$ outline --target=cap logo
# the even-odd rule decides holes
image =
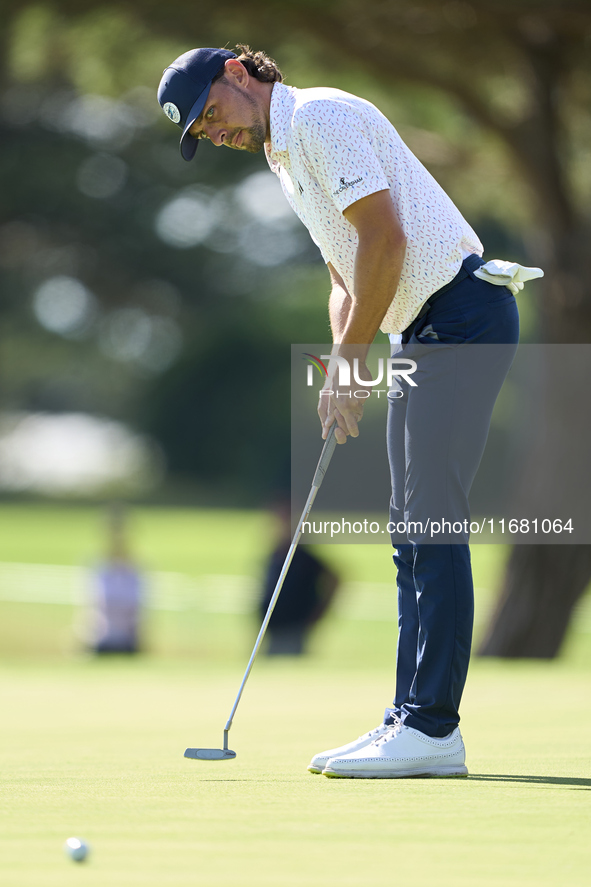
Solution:
[[[181,116],[180,112],[178,108],[174,103],[170,102],[166,102],[163,106],[163,110],[167,117],[171,120],[177,125],[181,120]]]

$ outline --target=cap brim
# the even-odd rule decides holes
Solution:
[[[206,103],[211,87],[211,83],[209,83],[199,96],[191,109],[187,118],[187,122],[180,141],[180,152],[184,160],[188,161],[192,160],[195,155],[199,142],[189,134],[189,130],[201,114]]]

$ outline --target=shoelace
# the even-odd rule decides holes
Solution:
[[[387,731],[371,743],[377,745],[391,740],[396,734],[402,730],[403,725],[401,720],[396,715],[392,715],[394,723],[387,725]]]
[[[363,736],[358,737],[358,740],[363,740],[374,735],[379,736],[382,732],[385,726],[384,724],[380,724],[379,726],[373,729],[367,733],[362,735]],[[374,742],[377,740],[373,740]]]

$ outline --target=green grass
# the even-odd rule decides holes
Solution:
[[[271,530],[269,519],[263,513],[246,511],[149,508],[134,509],[129,518],[129,534],[133,551],[139,562],[147,568],[194,573],[252,573],[266,548],[266,540]],[[103,553],[106,515],[99,507],[58,507],[51,505],[0,505],[0,561],[26,562],[54,564],[81,564],[93,562]]]
[[[471,776],[466,780],[331,780],[305,772],[311,754],[351,739],[378,723],[393,691],[395,628],[392,621],[357,621],[334,614],[315,634],[310,656],[299,661],[257,661],[232,726],[231,745],[239,755],[234,761],[211,763],[184,760],[186,745],[219,746],[258,625],[252,617],[195,611],[150,611],[147,628],[150,656],[99,661],[79,654],[72,640],[73,607],[0,602],[0,705],[3,741],[0,746],[0,884],[7,887],[128,887],[252,887],[362,887],[380,881],[448,887],[587,887],[589,876],[591,710],[588,704],[591,669],[589,610],[573,628],[561,659],[553,663],[473,661],[462,706],[462,725]],[[255,513],[141,510],[134,515],[134,545],[140,559],[152,569],[177,571],[196,576],[209,573],[257,575],[269,540],[267,520]],[[100,517],[94,510],[4,506],[0,510],[0,560],[8,562],[75,564],[91,562],[100,548]],[[386,583],[392,577],[388,551],[379,546],[329,547],[324,552],[352,579]],[[479,626],[483,626],[502,571],[504,550],[476,545],[474,558]],[[93,848],[88,862],[78,865],[66,859],[61,846],[70,834],[85,837]]]
[[[129,530],[133,554],[144,570],[170,571],[193,577],[222,574],[260,578],[274,530],[268,516],[258,512],[220,510],[143,508],[132,511]],[[0,507],[0,562],[90,566],[101,557],[104,545],[104,513],[97,507],[58,507],[51,505],[4,505]],[[252,632],[257,627],[252,619],[245,629],[245,619],[196,611],[150,612],[146,615],[146,647],[155,655],[189,655],[202,658],[233,655],[240,659],[252,644]],[[11,656],[62,656],[76,650],[72,628],[77,616],[73,607],[18,603],[0,600],[0,650]],[[394,570],[388,545],[328,545],[316,547],[346,582],[391,583],[394,591]],[[374,632],[366,644],[366,633],[359,633],[357,624],[342,623],[338,632],[333,632],[334,616],[317,631],[312,648],[330,660],[375,656],[376,648],[391,643],[392,623],[374,623]],[[499,546],[474,546],[473,557],[476,590],[476,634],[484,627],[501,576],[507,550]],[[395,618],[395,595],[393,590],[389,617]]]
[[[374,726],[391,690],[390,674],[371,665],[350,669],[314,662],[257,663],[230,734],[237,760],[219,763],[189,762],[182,757],[185,745],[221,746],[223,727],[236,692],[240,674],[232,667],[148,661],[82,662],[2,669],[1,698],[3,717],[0,881],[12,887],[64,887],[71,885],[207,885],[215,887],[298,885],[316,887],[363,886],[386,878],[418,885],[510,885],[521,886],[588,885],[590,810],[588,674],[567,666],[475,664],[465,696],[463,726],[471,775],[468,780],[344,781],[309,775],[305,769],[311,755]],[[62,856],[62,842],[71,834],[84,836],[92,844],[92,856],[82,870]]]
[[[199,574],[215,573],[258,574],[274,530],[269,517],[257,511],[178,509],[140,507],[131,512],[129,528],[133,551],[139,562],[149,568]],[[92,562],[103,552],[104,514],[98,507],[58,507],[51,505],[0,505],[0,561],[57,564],[82,564]],[[389,545],[321,545],[324,555],[350,578],[385,582],[393,579]],[[474,545],[473,552],[477,580],[496,581],[507,550],[501,546]]]

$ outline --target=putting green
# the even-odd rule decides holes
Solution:
[[[363,620],[338,610],[316,631],[310,656],[301,660],[257,660],[230,734],[236,760],[210,763],[183,759],[185,746],[218,747],[259,624],[245,612],[207,612],[200,608],[150,609],[147,628],[150,656],[100,661],[78,655],[71,638],[75,607],[61,603],[35,603],[35,577],[47,577],[59,600],[61,568],[90,562],[100,547],[100,521],[95,509],[0,507],[0,561],[7,590],[0,604],[0,703],[3,739],[0,749],[0,884],[10,887],[163,887],[362,887],[380,881],[461,887],[585,887],[589,884],[591,816],[590,608],[585,604],[560,660],[554,663],[473,661],[461,711],[470,775],[467,780],[332,780],[306,773],[311,754],[351,739],[377,724],[392,695],[396,635],[393,609]],[[136,552],[147,567],[198,578],[209,573],[256,577],[269,541],[265,518],[254,513],[141,510],[134,517]],[[323,552],[355,581],[366,579],[375,590],[392,581],[390,558],[376,546],[329,547]],[[498,548],[474,546],[478,631],[482,631],[505,553]],[[85,838],[92,848],[88,863],[75,864],[64,856],[62,843],[72,834]],[[59,572],[28,572],[11,598],[9,571],[22,564],[56,566]]]
[[[219,746],[240,675],[235,668],[146,660],[82,661],[43,666],[5,665],[1,673],[3,724],[0,882],[11,887],[66,887],[70,885],[207,885],[211,887],[364,885],[387,878],[423,885],[578,885],[589,884],[590,779],[588,760],[591,719],[588,706],[589,673],[567,665],[475,664],[463,703],[463,727],[471,776],[468,780],[331,780],[305,772],[311,753],[354,737],[379,721],[380,707],[389,701],[390,676],[369,666],[351,671],[312,660],[257,663],[230,735],[237,759],[213,764],[183,759],[185,745]],[[70,834],[85,837],[93,848],[88,862],[79,866],[64,857],[61,844]]]

